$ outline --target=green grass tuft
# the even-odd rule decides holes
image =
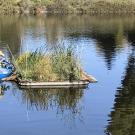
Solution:
[[[33,81],[67,81],[80,80],[80,68],[78,62],[77,62],[78,60],[72,48],[73,47],[58,47],[54,49],[53,49],[48,53],[41,53],[41,51],[38,51],[26,53],[22,54],[16,61],[17,65],[19,65],[19,69],[18,71],[21,75],[22,76],[22,80]]]

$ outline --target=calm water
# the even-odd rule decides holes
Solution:
[[[40,89],[32,90],[20,89],[16,84],[10,83],[2,83],[0,90],[0,134],[4,135],[70,135],[134,135],[135,133],[135,21],[134,17],[101,17],[79,16],[55,16],[33,17],[4,17],[0,17],[0,49],[4,51],[7,57],[12,57],[11,53],[12,52],[15,58],[21,53],[27,50],[29,51],[33,51],[42,46],[54,46],[58,43],[61,42],[65,44],[70,44],[76,48],[83,67],[86,72],[97,78],[98,83],[94,84],[90,84],[87,88],[77,89]],[[11,52],[8,51],[10,47]]]

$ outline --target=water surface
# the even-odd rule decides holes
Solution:
[[[59,43],[71,45],[76,49],[81,61],[82,66],[86,72],[97,78],[98,83],[94,84],[90,84],[87,88],[73,89],[30,89],[28,90],[19,88],[16,84],[10,82],[8,83],[1,83],[0,94],[0,130],[2,135],[46,135],[44,134],[51,135],[90,135],[88,134],[97,135],[122,135],[135,134],[135,91],[134,93],[135,85],[135,21],[134,17],[93,17],[82,15],[84,16],[55,16],[50,15],[37,17],[33,16],[28,16],[12,17],[6,16],[0,17],[0,49],[4,51],[7,58],[17,58],[18,55],[26,51],[33,51],[42,46],[52,47]]]

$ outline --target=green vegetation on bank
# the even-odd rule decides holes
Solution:
[[[23,13],[27,13],[40,14],[45,12],[60,13],[83,13],[98,14],[102,13],[103,14],[110,13],[114,14],[121,13],[134,13],[135,11],[135,1],[131,0],[0,0],[0,13],[4,14]]]
[[[22,80],[33,81],[41,81],[39,82],[48,81],[68,81],[79,80],[81,79],[80,74],[80,68],[78,65],[77,58],[75,57],[73,49],[70,47],[66,48],[62,47],[58,47],[57,49],[53,49],[52,54],[50,51],[45,53],[41,53],[41,51],[38,51],[26,53],[22,54],[16,61],[16,62],[18,66],[18,71],[21,75],[22,76]]]

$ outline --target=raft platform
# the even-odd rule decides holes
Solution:
[[[86,81],[74,81],[72,82],[66,81],[62,82],[20,82],[19,85],[21,88],[68,88],[72,87],[77,88],[83,87],[88,85],[90,82]]]

